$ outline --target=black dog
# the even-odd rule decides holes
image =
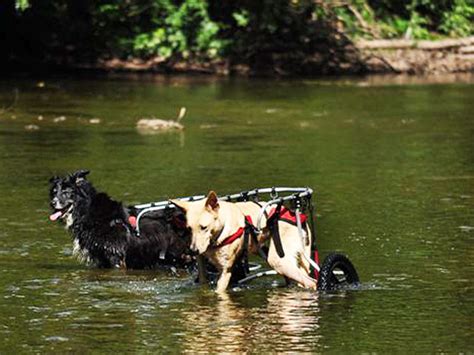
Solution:
[[[125,207],[119,202],[113,200],[105,193],[97,192],[90,182],[85,178],[89,171],[81,170],[65,177],[51,177],[50,202],[54,212],[50,216],[51,221],[63,220],[73,237],[74,248],[73,252],[81,261],[98,267],[107,268],[118,267],[136,269],[152,268],[161,264],[183,267],[190,265],[192,261],[188,248],[190,240],[183,213],[177,209],[162,210],[147,214],[140,218],[140,237],[136,233],[134,222],[138,211],[132,207]]]

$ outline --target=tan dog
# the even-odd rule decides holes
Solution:
[[[243,251],[244,243],[243,233],[245,226],[245,216],[250,216],[255,224],[259,215],[260,207],[252,202],[230,203],[232,202],[219,201],[215,192],[211,191],[205,200],[187,202],[176,200],[170,201],[185,211],[188,226],[192,230],[191,249],[206,257],[218,270],[220,274],[217,284],[216,292],[223,292],[227,289],[231,276],[231,271],[234,264]],[[282,275],[296,281],[301,286],[316,289],[316,281],[309,276],[309,264],[303,256],[303,252],[309,253],[311,242],[311,235],[308,228],[303,231],[306,241],[302,243],[297,227],[288,223],[278,221],[280,236],[285,256],[280,258],[276,250],[273,239],[270,239],[268,260],[269,265]],[[257,243],[261,244],[270,237],[268,229],[264,228],[263,232],[257,237]],[[255,240],[248,238],[248,250],[254,254],[258,249]]]

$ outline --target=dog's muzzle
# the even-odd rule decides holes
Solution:
[[[73,205],[68,206],[70,207],[65,207],[61,209],[53,207],[53,209],[56,211],[50,215],[49,218],[52,221],[56,221],[56,220],[65,218],[71,211],[73,207]]]
[[[195,256],[199,255],[199,250],[196,244],[195,243],[191,243],[191,245],[189,247],[190,254]]]

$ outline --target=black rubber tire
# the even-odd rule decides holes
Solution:
[[[346,256],[336,253],[330,253],[325,259],[321,267],[318,280],[317,289],[323,291],[327,291],[347,288],[356,287],[359,283],[359,277],[354,266]]]

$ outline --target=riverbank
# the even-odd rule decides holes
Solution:
[[[474,72],[474,36],[458,39],[447,39],[435,41],[395,40],[373,40],[371,41],[363,40],[356,42],[356,46],[360,52],[368,72],[373,73],[386,73],[431,74],[449,73],[470,72]]]
[[[304,74],[314,75],[329,74],[420,74],[424,75],[437,74],[474,72],[474,36],[457,39],[446,39],[434,41],[422,40],[422,41],[399,39],[385,40],[360,40],[345,46],[346,58],[352,58],[349,60],[328,62],[316,56],[306,59],[302,66],[294,70],[283,69],[282,59],[275,55],[272,61],[274,65],[263,72],[257,72],[244,63],[233,64],[230,60],[219,60],[202,62],[198,61],[175,61],[171,62],[159,57],[155,57],[147,60],[136,58],[125,60],[117,58],[101,59],[91,64],[72,64],[79,69],[107,71],[144,72],[171,73],[199,73],[204,74],[258,76],[288,76]]]
[[[0,67],[3,72],[27,70],[49,72],[65,70],[112,71],[175,73],[202,73],[206,74],[281,77],[383,73],[435,74],[433,73],[473,72],[473,25],[474,7],[465,0],[451,0],[438,3],[422,1],[402,2],[391,0],[376,2],[366,0],[297,2],[293,1],[228,3],[188,0],[175,3],[167,0],[118,2],[114,5],[91,2],[64,2],[53,0],[47,4],[23,0],[15,0],[0,8],[0,29],[9,34],[0,39],[3,54],[0,60]],[[414,40],[384,40],[388,38],[408,38]]]
[[[82,71],[86,72],[115,73],[199,74],[225,76],[253,76],[276,77],[342,75],[381,74],[436,75],[458,73],[474,73],[474,36],[470,37],[430,41],[426,40],[384,39],[347,41],[335,53],[333,49],[318,50],[315,54],[303,58],[297,63],[290,64],[288,56],[277,54],[272,54],[268,65],[256,68],[243,61],[236,62],[230,59],[220,59],[204,61],[199,59],[177,60],[170,60],[157,56],[149,59],[133,58],[124,59],[116,58],[103,58],[90,63],[79,62],[73,57],[60,57],[46,63],[15,63],[2,67],[7,72],[30,71],[49,72],[64,71],[69,72]]]

